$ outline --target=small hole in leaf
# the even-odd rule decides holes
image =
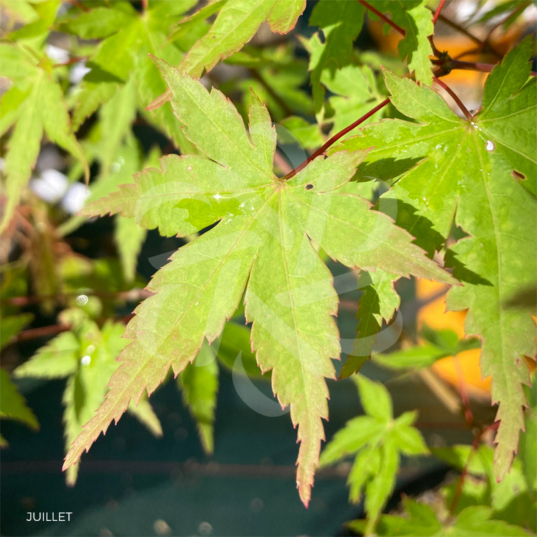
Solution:
[[[310,190],[314,188],[314,185],[310,184],[307,184],[306,187],[307,190]]]

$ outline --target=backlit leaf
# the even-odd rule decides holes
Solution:
[[[400,161],[401,177],[385,198],[397,199],[401,214],[396,221],[419,239],[417,243],[441,249],[451,230],[453,222],[470,235],[450,247],[447,258],[454,267],[454,276],[464,282],[463,286],[451,289],[446,302],[450,310],[469,310],[465,323],[466,334],[482,338],[481,370],[484,376],[492,375],[492,403],[500,405],[497,416],[500,424],[496,439],[496,470],[498,480],[505,476],[517,449],[519,432],[524,426],[523,408],[527,405],[522,384],[529,384],[528,368],[523,356],[535,356],[535,324],[524,304],[509,304],[516,296],[535,285],[537,251],[535,234],[526,232],[534,226],[537,210],[535,199],[512,176],[513,169],[527,170],[534,159],[527,143],[537,144],[533,111],[537,100],[535,78],[529,81],[531,40],[528,38],[510,53],[486,80],[483,108],[471,122],[457,117],[434,91],[386,72],[386,80],[393,104],[404,114],[414,119],[419,123],[389,120],[364,129],[363,134],[342,144],[341,149],[377,148],[368,153],[368,161],[381,163],[383,159]],[[524,141],[516,145],[517,153],[503,142],[516,129],[525,136]],[[530,114],[522,114],[529,106]],[[509,120],[516,116],[516,125]],[[531,178],[537,177],[534,167]]]
[[[23,91],[19,96],[15,113],[8,115],[10,121],[1,126],[6,129],[14,124],[8,144],[3,172],[3,191],[7,199],[0,225],[0,232],[6,227],[19,201],[22,190],[29,180],[38,155],[42,136],[45,132],[50,141],[57,144],[85,164],[85,157],[76,139],[70,132],[70,119],[64,103],[64,97],[62,89],[50,70],[39,65],[36,59],[22,52],[13,45],[1,44],[0,54],[15,55],[17,59],[17,65],[21,64],[21,70],[27,70],[28,74],[23,81],[18,83]],[[0,65],[0,76],[17,76],[3,69],[3,61]]]
[[[86,215],[120,211],[148,229],[158,228],[163,235],[190,235],[218,222],[216,226],[180,249],[152,279],[148,289],[156,293],[137,308],[135,317],[129,324],[125,336],[133,341],[120,356],[121,365],[110,381],[110,393],[94,418],[85,427],[66,458],[65,467],[71,466],[113,420],[118,420],[131,400],[137,402],[144,392],[153,393],[171,368],[177,376],[196,356],[204,341],[215,341],[244,296],[246,320],[253,323],[251,338],[262,371],[272,370],[272,387],[282,406],[291,405],[291,418],[298,431],[300,446],[297,475],[300,496],[307,505],[324,433],[321,419],[327,419],[327,388],[324,378],[335,376],[331,360],[340,356],[337,327],[332,316],[337,313],[337,297],[330,274],[313,245],[345,265],[370,270],[381,268],[398,276],[416,275],[446,282],[455,281],[412,243],[410,236],[358,196],[336,191],[350,180],[364,152],[342,152],[325,159],[316,159],[288,182],[276,177],[271,170],[276,137],[267,110],[255,99],[251,102],[249,134],[232,104],[217,90],[208,91],[198,81],[157,59],[157,62],[171,90],[174,113],[183,125],[185,135],[207,158],[195,155],[169,155],[161,159],[161,170],[151,168],[135,176],[136,184],[123,186],[109,197],[85,208]]]

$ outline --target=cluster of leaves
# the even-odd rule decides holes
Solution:
[[[482,342],[482,374],[492,376],[492,404],[499,404],[494,470],[499,481],[507,475],[519,444],[520,430],[533,430],[524,385],[531,384],[525,357],[535,357],[534,303],[525,297],[537,287],[536,240],[532,233],[536,212],[536,79],[530,77],[531,38],[524,40],[495,67],[486,82],[482,108],[471,119],[458,117],[433,88],[433,14],[425,0],[389,1],[319,0],[308,21],[316,30],[309,38],[258,46],[251,40],[265,22],[278,35],[292,31],[306,6],[305,0],[217,0],[198,7],[194,0],[78,1],[66,11],[59,0],[0,0],[0,6],[24,26],[8,31],[0,46],[0,75],[12,82],[1,98],[0,129],[5,145],[2,230],[14,241],[23,219],[36,225],[22,268],[49,314],[56,311],[48,295],[91,291],[128,293],[142,284],[136,275],[137,259],[148,229],[186,242],[155,275],[127,327],[111,319],[119,303],[91,297],[86,307],[64,299],[59,319],[67,329],[15,370],[15,376],[66,377],[65,406],[68,481],[74,482],[80,455],[128,409],[158,435],[161,428],[146,398],[174,372],[186,405],[197,420],[203,448],[211,452],[219,369],[215,357],[231,368],[239,350],[250,374],[268,373],[278,402],[289,407],[300,445],[296,480],[302,502],[308,504],[324,436],[322,420],[328,417],[326,378],[336,378],[332,361],[342,354],[336,324],[338,301],[328,264],[332,260],[360,273],[361,288],[355,349],[342,368],[342,378],[355,373],[371,356],[376,337],[401,306],[393,282],[410,275],[449,284],[448,309],[467,310],[466,334],[476,339],[460,341],[450,333],[425,332],[426,343],[376,360],[415,370]],[[361,531],[403,536],[419,527],[425,536],[471,531],[479,523],[493,531],[511,531],[496,513],[473,506],[442,521],[425,506],[406,501],[410,522],[396,523],[380,514],[394,487],[400,456],[427,453],[410,412],[394,419],[387,390],[359,375],[357,381],[366,415],[355,419],[326,447],[321,464],[358,452],[349,480],[353,502],[365,487],[368,518]],[[34,173],[43,135],[71,155],[70,182],[91,174],[90,194],[83,212],[68,218],[59,208],[36,202],[26,185]],[[121,284],[110,270],[94,285],[99,265],[73,255],[63,238],[91,217],[116,214],[114,237],[121,264]],[[399,73],[379,69],[380,59],[354,47],[371,6],[405,35],[399,42]],[[389,97],[392,105],[366,117],[368,124],[290,174],[276,154],[277,143],[297,142],[312,151]],[[6,345],[32,320],[30,313],[3,307]],[[168,140],[159,147],[143,147],[132,128],[136,122],[151,127]],[[1,415],[37,424],[19,395],[11,405],[2,398]],[[50,59],[51,30],[67,39],[72,58],[64,63]],[[81,80],[69,83],[82,58],[89,71]],[[25,294],[25,290],[2,286],[2,300]],[[373,207],[379,181],[389,187]],[[252,329],[228,321],[234,316],[243,317]],[[310,60],[297,60],[296,48],[302,47]],[[2,385],[12,386],[2,369]],[[66,263],[54,263],[57,250]],[[283,128],[275,130],[270,114]],[[313,98],[307,93],[308,72]],[[22,209],[30,204],[30,218]]]
[[[395,486],[396,477],[400,463],[400,455],[415,456],[428,454],[428,450],[420,433],[413,425],[417,416],[417,412],[407,412],[394,419],[391,399],[387,389],[379,383],[369,380],[361,375],[353,377],[356,381],[365,415],[355,418],[347,423],[326,446],[320,459],[320,467],[331,464],[356,452],[354,463],[348,477],[348,484],[350,488],[350,500],[356,504],[360,501],[363,488],[368,519],[364,533],[369,534],[373,532],[383,509]]]
[[[375,534],[385,536],[448,536],[498,535],[529,536],[528,531],[535,532],[537,524],[535,498],[537,493],[534,454],[526,452],[522,458],[516,459],[508,476],[500,482],[495,479],[492,447],[483,445],[478,448],[466,445],[428,449],[419,431],[413,425],[417,415],[413,412],[406,412],[394,420],[391,397],[385,387],[362,376],[354,376],[365,414],[348,422],[325,447],[320,460],[321,467],[339,462],[356,453],[354,462],[348,476],[351,502],[359,503],[364,489],[366,519],[349,522],[348,527],[366,535]],[[428,504],[403,497],[403,515],[381,515],[384,506],[393,493],[401,456],[425,456],[431,454],[468,476],[464,481],[456,480],[441,488],[436,499]],[[528,420],[529,429],[525,443],[535,446],[535,416]],[[534,410],[535,387],[529,395]]]

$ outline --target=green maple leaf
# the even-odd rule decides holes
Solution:
[[[35,39],[44,40],[48,34],[61,4],[61,0],[50,0],[38,2],[12,1],[5,2],[5,8],[9,11],[15,10],[15,14],[21,16],[26,22],[23,27],[14,31],[9,34],[9,38],[14,41]]]
[[[479,348],[481,344],[477,338],[465,339],[459,339],[456,333],[451,330],[433,330],[425,326],[420,333],[420,338],[426,340],[421,344],[403,349],[387,354],[374,354],[374,361],[384,367],[394,370],[408,370],[410,369],[414,371],[429,367],[442,358],[449,356],[455,356],[460,353],[470,349]]]
[[[460,484],[457,480],[445,486],[442,491],[447,505],[451,505],[455,497],[460,494],[453,513],[457,514],[470,505],[486,505],[492,508],[492,518],[527,527],[535,532],[537,521],[537,507],[535,503],[535,489],[527,480],[525,475],[526,469],[522,456],[515,458],[513,465],[508,475],[501,482],[497,482],[494,473],[494,450],[490,446],[482,445],[475,451],[470,445],[455,445],[455,446],[431,449],[433,454],[454,467],[462,473],[466,467],[469,475],[477,478],[464,480],[462,488],[458,490]],[[532,473],[531,480],[536,477]]]
[[[148,5],[148,10],[143,13],[136,11],[130,3],[121,1],[113,2],[111,7],[98,7],[61,22],[60,29],[90,39],[103,38],[94,55],[87,61],[91,70],[82,81],[73,115],[74,130],[78,129],[86,118],[93,113],[103,104],[113,100],[116,104],[110,107],[112,114],[120,112],[125,119],[134,117],[137,110],[153,124],[164,131],[183,152],[196,152],[184,137],[179,124],[174,118],[169,104],[165,104],[157,109],[150,111],[144,109],[166,90],[166,86],[147,54],[158,54],[170,63],[178,64],[184,56],[177,45],[168,41],[167,37],[171,26],[180,19],[182,14],[195,4],[194,0],[170,1],[151,1]],[[118,120],[110,134],[112,138],[109,147],[113,147],[115,140],[122,139],[128,132],[131,122]]]
[[[325,447],[320,459],[320,466],[332,464],[351,455],[355,455],[355,459],[347,481],[350,488],[350,500],[355,503],[360,502],[362,490],[365,489],[365,504],[367,515],[366,534],[371,535],[383,508],[394,488],[400,461],[400,453],[411,456],[427,454],[428,450],[419,431],[412,426],[416,418],[416,412],[406,412],[394,420],[391,398],[386,388],[379,383],[372,381],[361,375],[354,377],[359,389],[361,401],[366,415],[355,418],[348,422]]]
[[[310,61],[309,68],[311,72],[311,82],[314,100],[314,106],[316,114],[321,111],[324,99],[324,86],[328,86],[327,82],[336,76],[337,71],[352,62],[353,43],[361,31],[363,24],[365,9],[360,3],[343,0],[322,0],[316,4],[309,21],[310,25],[319,26],[324,35],[324,43],[320,40],[318,32],[305,44],[310,52]]]
[[[0,44],[0,75],[9,78],[13,81],[12,87],[2,96],[0,118],[0,136],[13,127],[8,144],[3,172],[3,191],[7,199],[0,225],[0,232],[7,226],[19,201],[22,190],[29,180],[39,152],[42,137],[45,132],[50,141],[57,144],[83,163],[87,174],[89,173],[83,152],[74,136],[70,133],[70,118],[64,102],[63,90],[55,78],[50,61],[47,57],[29,48],[23,48],[16,45]]]
[[[521,45],[509,53],[500,65],[494,69],[486,83],[482,110],[470,121],[458,118],[436,92],[386,72],[385,78],[394,105],[403,113],[419,123],[389,120],[364,129],[363,134],[342,144],[341,149],[377,148],[368,153],[369,162],[381,164],[384,158],[400,163],[400,178],[385,198],[397,199],[401,209],[396,222],[419,238],[417,242],[427,248],[441,249],[450,232],[453,222],[469,234],[449,249],[448,258],[455,266],[454,275],[464,282],[464,286],[450,290],[447,300],[448,310],[469,310],[465,325],[466,333],[483,339],[481,365],[484,376],[492,375],[492,403],[500,405],[497,416],[500,424],[496,439],[496,470],[498,480],[506,474],[517,449],[519,432],[524,427],[523,408],[527,405],[522,384],[529,384],[528,369],[523,357],[535,355],[535,325],[525,304],[509,304],[516,295],[535,285],[537,248],[535,235],[527,231],[534,227],[537,210],[535,199],[512,175],[513,169],[525,173],[529,184],[536,176],[534,148],[537,144],[535,113],[537,99],[535,78],[529,80],[531,39],[526,39]]]
[[[7,316],[2,314],[2,330],[0,334],[0,350],[13,342],[15,338],[21,330],[33,320],[33,314],[29,313],[22,313],[24,314],[12,315]]]
[[[27,406],[24,398],[19,392],[16,386],[11,380],[8,372],[4,369],[0,367],[0,418],[5,419],[13,419],[25,424],[34,430],[39,430],[39,424],[32,410]],[[6,440],[0,434],[0,447],[5,447],[8,445]]]
[[[508,524],[503,521],[492,519],[493,513],[491,508],[484,506],[475,506],[466,508],[454,518],[444,523],[439,520],[435,512],[430,506],[416,502],[416,501],[404,496],[403,503],[407,517],[388,515],[383,515],[375,533],[380,536],[388,536],[411,537],[419,536],[428,537],[490,537],[496,536],[509,537],[529,537],[529,533],[521,527]],[[366,527],[365,521],[354,521],[349,523],[348,527],[358,532],[363,532]]]
[[[278,141],[281,143],[289,143],[291,144],[299,142],[300,146],[306,149],[315,149],[320,147],[324,142],[324,138],[320,127],[318,123],[310,124],[304,118],[296,116],[290,116],[278,124],[285,129],[278,129]]]
[[[263,22],[268,21],[272,31],[283,34],[287,33],[293,29],[298,18],[306,6],[306,0],[228,0],[224,3],[216,2],[222,6],[216,19],[209,32],[198,41],[189,51],[182,62],[180,68],[195,77],[201,77],[204,72],[208,72],[220,61],[230,56],[241,49],[255,34]],[[207,6],[204,13],[204,18],[215,12]]]
[[[158,158],[161,152],[156,148],[152,149],[146,159],[142,160],[141,150],[133,136],[128,136],[124,142],[117,140],[115,145],[110,145],[111,137],[110,132],[113,128],[113,117],[101,120],[97,127],[98,134],[103,137],[96,141],[84,144],[84,148],[90,162],[97,160],[101,165],[101,171],[96,179],[90,185],[90,194],[85,203],[91,203],[101,198],[105,197],[122,184],[132,183],[132,175],[143,166],[158,165]],[[117,216],[114,222],[114,239],[125,278],[129,282],[134,281],[138,256],[147,234],[146,230],[137,225],[133,218],[128,218]],[[59,227],[60,233],[64,235],[71,233],[88,219],[76,214]],[[101,111],[115,104],[115,98],[102,107]],[[123,133],[123,129],[119,128],[119,132]],[[100,135],[102,131],[107,135]]]
[[[200,439],[205,452],[211,454],[214,449],[214,429],[216,398],[218,387],[218,367],[213,350],[208,344],[204,342],[193,363],[187,365],[178,378],[184,402],[189,409],[197,424]]]
[[[70,467],[114,419],[118,420],[131,400],[137,401],[145,391],[152,393],[172,368],[176,376],[194,359],[205,339],[210,342],[217,338],[244,295],[245,317],[253,323],[251,339],[261,370],[273,370],[272,386],[282,406],[291,405],[291,418],[297,428],[300,445],[297,481],[302,500],[308,504],[323,433],[322,419],[327,417],[327,389],[324,377],[335,376],[331,360],[341,355],[337,329],[332,317],[337,311],[337,298],[330,273],[317,254],[316,247],[348,266],[372,270],[381,268],[398,276],[415,275],[453,283],[453,279],[411,242],[411,237],[383,214],[370,210],[369,203],[356,195],[337,191],[352,178],[364,152],[342,152],[326,159],[316,159],[288,182],[272,174],[276,137],[267,110],[253,94],[249,114],[249,134],[234,106],[218,90],[207,91],[200,82],[161,61],[156,60],[171,90],[173,111],[184,127],[185,135],[207,158],[195,155],[162,157],[160,170],[151,168],[135,176],[135,184],[124,186],[107,198],[84,209],[87,215],[122,212],[147,229],[158,228],[163,235],[189,236],[219,221],[215,227],[181,248],[154,277],[148,289],[157,293],[140,305],[125,334],[132,342],[120,356],[121,366],[111,379],[108,398],[74,443],[64,465]]]
[[[328,101],[333,113],[327,120],[333,123],[330,135],[333,136],[355,121],[359,117],[363,116],[378,104],[386,98],[378,90],[374,72],[368,65],[361,66],[350,64],[333,73],[324,72],[321,78],[322,82],[330,92],[334,94]],[[366,120],[366,123],[376,121],[382,117],[385,111],[381,110]]]
[[[268,107],[273,118],[279,122],[283,119],[293,114],[309,116],[313,111],[313,105],[310,94],[304,88],[308,78],[308,70],[307,61],[297,58],[294,43],[288,43],[275,47],[257,49],[251,46],[247,46],[241,51],[235,54],[225,61],[226,64],[242,66],[250,69],[253,74],[253,78],[246,78],[239,77],[219,85],[220,90],[227,93],[242,91],[244,104],[247,111],[252,90]]]
[[[73,329],[56,337],[45,346],[38,350],[32,358],[17,368],[14,373],[17,378],[34,377],[50,379],[68,378],[63,396],[65,440],[67,449],[81,431],[83,424],[87,422],[104,399],[110,377],[119,365],[115,360],[121,351],[129,342],[122,338],[125,328],[122,323],[107,322],[101,329],[79,310],[73,311],[66,310],[61,314],[73,324]],[[147,399],[143,398],[138,405],[131,405],[129,411],[137,417],[156,436],[162,436],[161,426]],[[74,465],[68,470],[66,478],[67,484],[74,485],[78,474],[78,465]]]
[[[428,38],[434,33],[434,26],[432,22],[433,13],[427,8],[427,0],[372,0],[371,4],[380,11],[390,13],[392,21],[405,30],[406,36],[400,41],[398,49],[401,59],[408,59],[408,69],[415,74],[416,80],[431,86],[433,78],[429,56],[434,55]]]
[[[345,363],[340,374],[341,379],[347,377],[360,370],[363,365],[371,356],[372,350],[384,321],[390,321],[394,315],[400,304],[400,298],[392,285],[397,276],[378,269],[376,273],[360,273],[358,284],[359,288],[365,288],[359,302],[357,312],[358,325],[357,330],[357,338],[352,352]]]

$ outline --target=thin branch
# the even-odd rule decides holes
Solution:
[[[358,0],[359,3],[379,17],[384,22],[389,25],[403,36],[406,36],[406,31],[395,23],[385,15],[379,11],[374,7],[364,0]]]
[[[147,11],[148,7],[148,0],[142,0],[142,7],[144,12]]]
[[[67,0],[65,1],[76,7],[77,7],[83,11],[87,12],[91,10],[90,9],[79,1],[80,0]]]
[[[18,342],[31,340],[43,337],[53,336],[63,332],[68,331],[73,327],[69,324],[60,324],[56,325],[48,326],[25,330],[20,332],[16,338],[14,338],[13,342]]]
[[[433,24],[436,25],[437,20],[440,15],[443,8],[446,0],[441,0],[434,14],[433,19]]]
[[[433,65],[437,65],[441,68],[437,76],[444,76],[453,70],[462,70],[475,71],[487,73],[491,72],[497,64],[493,64],[477,62],[468,62],[457,59],[462,56],[468,54],[479,51],[477,49],[473,49],[464,53],[453,59],[441,60],[432,60]],[[532,71],[529,76],[537,76],[537,72]]]
[[[70,298],[75,298],[81,295],[90,296],[95,296],[101,298],[115,298],[130,301],[136,301],[151,297],[153,293],[144,289],[133,289],[128,291],[118,291],[114,292],[106,291],[83,291],[75,293],[70,293],[50,295],[42,295],[22,296],[0,299],[0,305],[4,306],[8,305],[22,307],[47,301],[54,300],[58,303]]]
[[[506,17],[502,20],[493,26],[488,33],[485,39],[485,43],[489,42],[489,40],[493,32],[499,27],[503,25],[510,19],[517,16],[517,15],[525,10],[531,3],[529,0],[522,3],[515,9]]]
[[[490,64],[478,62],[467,62],[455,59],[449,61],[449,65],[453,71],[453,69],[458,70],[466,70],[484,72],[491,72],[496,64]]]
[[[452,98],[457,104],[468,120],[470,121],[474,118],[457,95],[442,81],[434,75],[433,80],[445,90]]]
[[[469,455],[460,477],[456,490],[449,508],[449,512],[451,516],[454,514],[456,506],[460,498],[465,481],[468,474],[469,468],[470,463],[474,455],[477,451],[479,447],[481,440],[481,434],[478,434],[474,439]]]
[[[290,173],[283,177],[283,180],[287,180],[293,177],[308,165],[313,160],[324,153],[330,147],[346,134],[358,126],[384,107],[391,101],[387,98],[381,103],[375,107],[366,114],[356,121],[329,139],[321,148],[316,151],[302,163]]]
[[[440,13],[437,19],[445,24],[450,27],[465,35],[475,43],[478,45],[478,49],[482,52],[484,52],[488,50],[494,54],[497,58],[502,58],[502,54],[501,54],[491,45],[489,41],[483,41],[475,36],[465,28],[446,17]]]
[[[471,407],[470,398],[467,389],[463,371],[458,357],[454,356],[456,357],[453,358],[457,375],[459,390],[464,409],[464,416],[467,424],[470,429],[474,426],[475,422],[474,416]]]
[[[495,423],[494,424],[481,428],[474,438],[470,452],[464,468],[461,474],[456,490],[449,508],[450,515],[453,516],[457,505],[462,493],[463,488],[467,475],[468,477],[470,463],[478,449],[484,435],[487,431],[497,429],[498,425],[499,424]]]
[[[74,64],[87,59],[90,57],[88,56],[78,56],[71,58],[67,61],[62,63],[57,63],[52,66],[54,68],[66,66]]]
[[[473,41],[478,45],[483,46],[486,44],[481,40],[475,36],[466,29],[440,13],[437,19],[445,24],[453,29],[454,29],[465,35]]]
[[[74,327],[70,324],[59,324],[25,330],[20,332],[10,343],[18,343],[22,341],[26,341],[56,335],[60,333],[68,331]],[[134,314],[130,314],[125,316],[114,319],[126,325],[134,316]],[[110,318],[98,320],[97,321],[100,325],[109,320]]]

